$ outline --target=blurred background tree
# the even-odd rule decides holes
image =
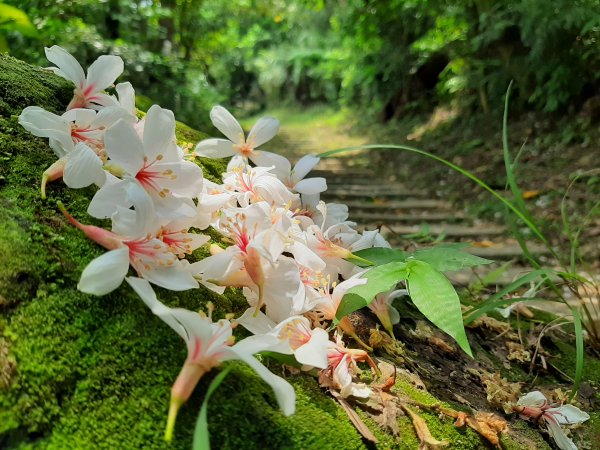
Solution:
[[[502,2],[490,0],[229,0],[6,0],[0,7],[0,35],[7,39],[3,49],[26,61],[47,66],[42,47],[58,44],[72,52],[85,66],[102,53],[120,54],[125,61],[126,75],[140,93],[140,106],[154,102],[175,110],[180,119],[196,127],[206,126],[209,106],[220,102],[252,113],[276,105],[322,103],[360,109],[383,121],[429,109],[441,103],[454,102],[467,112],[489,111],[491,105],[499,105],[510,79],[515,80],[518,97],[517,109],[564,113],[574,112],[600,93],[600,0],[509,0]],[[24,14],[19,21],[5,21],[7,7],[19,8]],[[22,20],[31,20],[37,33]]]

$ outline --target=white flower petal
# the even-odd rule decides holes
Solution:
[[[545,420],[549,434],[551,435],[558,447],[562,450],[577,450],[577,447],[571,439],[567,437],[564,431],[559,424],[551,420]]]
[[[164,155],[168,153],[170,147],[173,145],[175,137],[175,119],[171,110],[164,109],[157,105],[153,105],[149,110],[146,116],[143,137],[143,143],[145,150],[145,154],[149,160],[154,160],[158,154]]]
[[[292,179],[297,182],[305,178],[308,173],[320,162],[320,158],[314,155],[309,155],[304,156],[298,161],[294,167],[292,174]]]
[[[68,187],[76,189],[86,187],[91,184],[95,184],[99,186],[103,186],[106,177],[102,162],[95,152],[82,142],[76,145],[74,150],[68,155],[63,175],[63,180]]]
[[[163,171],[170,170],[173,175],[161,179],[160,182],[161,187],[165,187],[175,194],[191,198],[196,198],[202,193],[203,173],[201,168],[197,165],[188,161],[183,161],[175,163],[156,164],[157,170]]]
[[[547,400],[545,396],[539,391],[532,391],[518,399],[517,405],[522,406],[526,406],[539,408],[546,404]]]
[[[304,179],[296,183],[294,187],[295,191],[302,194],[312,195],[320,193],[326,191],[327,189],[326,179],[321,177],[312,178]]]
[[[254,148],[258,147],[263,144],[272,139],[276,135],[279,130],[279,122],[277,119],[270,117],[264,117],[259,119],[255,125],[251,129],[247,139],[245,140],[249,143],[252,144]]]
[[[558,414],[553,414],[553,417],[557,420],[559,424],[574,424],[583,423],[591,417],[587,413],[574,406],[569,404],[565,404],[557,408],[551,408],[546,411],[549,412],[555,412]]]
[[[119,56],[109,55],[102,55],[95,61],[91,65],[88,69],[86,83],[87,87],[92,86],[92,92],[99,92],[104,90],[113,84],[116,79],[121,75],[124,69],[124,65],[123,61]]]
[[[115,88],[118,96],[118,100],[121,107],[125,109],[129,113],[135,116],[136,109],[135,104],[135,92],[130,82],[118,83]]]
[[[92,124],[96,127],[103,127],[107,129],[121,119],[132,124],[135,122],[135,117],[128,112],[124,108],[117,106],[110,106],[100,110],[97,114]]]
[[[93,260],[88,264],[82,273],[81,278],[77,286],[79,290],[85,293],[101,296],[113,291],[120,286],[128,271],[129,267],[129,250],[126,246],[108,252]]]
[[[293,387],[286,381],[280,377],[273,374],[252,356],[241,351],[243,347],[237,347],[241,344],[238,343],[231,348],[232,353],[234,353],[237,358],[243,361],[247,364],[273,389],[278,403],[284,415],[288,416],[294,414],[295,410],[295,404],[296,396]]]
[[[187,269],[186,267],[178,265],[173,267],[152,269],[140,271],[142,276],[152,283],[167,289],[174,291],[182,291],[190,289],[198,288],[198,283]]]
[[[244,134],[242,128],[239,123],[228,110],[223,107],[218,105],[211,109],[210,116],[213,125],[231,141],[234,143],[239,144],[243,142],[244,138]]]
[[[47,59],[58,67],[65,78],[73,82],[78,87],[82,87],[85,81],[85,75],[83,69],[77,60],[69,53],[64,49],[56,45],[49,48],[45,48],[45,52]]]
[[[328,350],[329,336],[327,332],[319,327],[312,330],[312,337],[307,343],[299,347],[294,353],[296,359],[299,363],[323,369],[327,368],[328,362],[328,355],[327,357]]]
[[[284,160],[287,161],[287,158],[277,154],[268,151],[254,150],[250,156],[251,161],[257,166],[262,167],[270,167],[274,166],[277,167],[281,167],[285,164]]]
[[[105,132],[105,149],[112,162],[123,168],[130,175],[135,176],[144,164],[144,147],[132,124],[128,123],[123,120],[119,120]]]
[[[83,108],[75,108],[65,112],[61,117],[66,120],[70,122],[76,122],[78,128],[88,128],[96,118],[97,114],[94,110]]]
[[[124,201],[119,205],[117,205],[115,212],[111,215],[112,225],[112,231],[118,234],[129,236],[143,236],[149,233],[156,231],[157,223],[154,208],[154,203],[146,191],[136,182],[132,180],[127,180],[130,182],[122,184],[124,191]],[[135,209],[129,209],[131,205]],[[120,190],[118,195],[122,195]]]
[[[62,157],[73,149],[73,143],[71,137],[71,129],[68,121],[62,117],[44,110],[45,109],[35,106],[29,106],[24,109],[19,117],[19,124],[36,136],[41,137],[49,138],[58,143],[58,148],[54,148],[58,157]]]
[[[238,319],[234,320],[253,334],[257,335],[269,333],[276,326],[275,322],[268,317],[260,310],[256,315],[256,308],[252,307],[248,308]]]
[[[89,205],[87,211],[92,217],[99,218],[110,218],[116,210],[118,206],[128,209],[131,205],[127,196],[127,187],[130,181],[120,180],[118,182],[112,183],[107,182],[96,192]]]
[[[229,140],[221,139],[206,139],[197,144],[194,152],[196,156],[210,158],[223,158],[231,156],[235,153],[233,148],[233,144]]]

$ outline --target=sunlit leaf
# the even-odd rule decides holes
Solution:
[[[33,37],[37,35],[37,30],[31,22],[25,12],[17,8],[1,3],[0,4],[0,28],[17,31],[26,36]]]
[[[463,323],[459,297],[449,280],[439,271],[427,263],[419,260],[412,260],[407,263],[408,274],[407,279],[407,285],[410,297],[415,305],[432,323],[455,339],[458,344],[468,355],[472,356]]]
[[[356,255],[369,261],[376,265],[381,265],[396,261],[404,261],[409,254],[403,251],[389,248],[374,247],[355,252]],[[361,263],[360,261],[352,260],[353,263],[361,267],[368,267],[367,263]]]
[[[426,262],[441,272],[450,271],[456,271],[465,268],[493,263],[494,261],[482,258],[452,247],[435,247],[418,251],[413,254],[414,258],[420,261]]]

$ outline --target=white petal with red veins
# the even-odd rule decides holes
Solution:
[[[305,344],[296,349],[294,353],[296,359],[299,363],[323,369],[327,368],[328,362],[327,356],[329,337],[328,333],[324,330],[320,328],[316,328],[312,330],[311,339]]]

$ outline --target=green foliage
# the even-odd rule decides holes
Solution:
[[[368,283],[351,288],[344,296],[335,315],[337,320],[371,303],[376,295],[394,288],[400,282],[405,281],[413,304],[436,326],[453,337],[467,354],[472,355],[465,333],[459,297],[452,285],[440,271],[452,271],[494,262],[459,250],[462,245],[450,245],[446,244],[410,253],[392,249],[380,248],[371,248],[356,252],[356,256],[369,261],[376,266],[368,270],[364,276]],[[361,266],[368,268],[368,264],[358,261]]]
[[[460,300],[453,286],[445,276],[429,264],[418,260],[410,260],[407,264],[407,287],[412,301],[419,310],[436,326],[453,337],[462,349],[472,357],[472,354],[463,325]]]

